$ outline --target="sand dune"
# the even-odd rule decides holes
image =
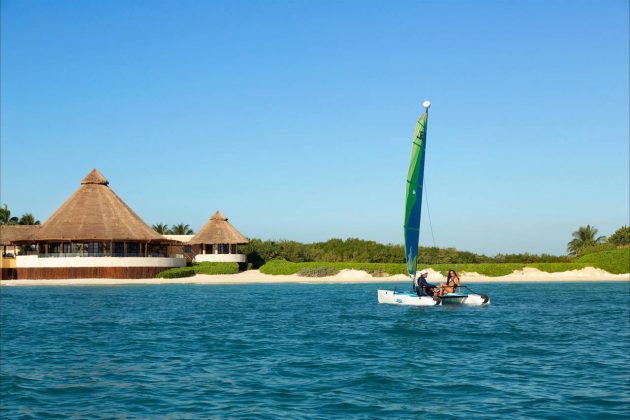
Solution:
[[[115,285],[138,284],[246,284],[259,283],[306,283],[310,284],[345,283],[384,283],[388,282],[397,283],[409,281],[406,275],[399,275],[384,277],[375,277],[364,271],[354,270],[343,270],[334,276],[317,278],[294,275],[266,275],[256,269],[236,274],[226,275],[197,275],[193,277],[174,279],[90,279],[36,280],[4,280],[0,282],[1,286],[72,285]],[[474,273],[461,273],[462,284],[471,283],[537,282],[554,282],[565,281],[569,282],[582,281],[630,281],[630,274],[611,274],[603,270],[589,267],[578,270],[554,273],[546,273],[533,268],[526,268],[503,277],[489,277]],[[446,279],[438,272],[430,270],[429,281],[433,283],[439,283]]]

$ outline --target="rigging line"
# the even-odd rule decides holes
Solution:
[[[425,199],[430,228],[432,238],[433,242],[433,247],[437,248],[434,235],[430,213],[428,195],[428,191],[426,187],[426,179],[423,179],[423,188],[425,196]]]

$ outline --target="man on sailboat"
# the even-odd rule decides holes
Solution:
[[[420,271],[418,281],[416,287],[416,293],[420,296],[436,296],[435,288],[438,287],[427,282],[427,278],[429,273],[427,269]]]

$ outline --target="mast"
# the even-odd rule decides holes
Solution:
[[[420,117],[417,122],[412,142],[412,148],[411,159],[407,179],[407,184],[405,214],[404,231],[407,268],[413,286],[415,286],[415,276],[417,268],[417,260],[419,241],[424,170],[426,145],[426,137],[428,114],[428,110],[431,105],[429,101],[424,101],[422,105],[426,110]]]

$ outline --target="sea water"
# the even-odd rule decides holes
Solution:
[[[226,286],[195,285],[51,287],[3,287],[0,291],[1,314],[0,417],[5,418],[101,417],[106,418],[198,418],[219,417],[276,418],[280,417],[357,418],[462,418],[483,417],[506,418],[629,418],[629,282],[612,283],[484,284],[472,286],[491,295],[492,304],[486,307],[404,307],[377,304],[377,284],[306,285],[302,284]]]

